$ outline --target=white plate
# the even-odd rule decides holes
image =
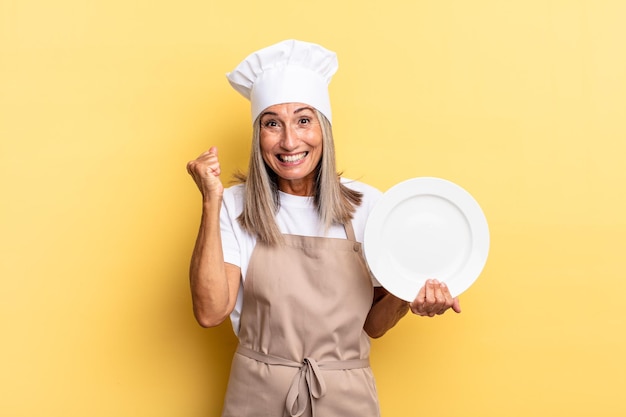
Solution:
[[[429,177],[420,177],[404,181],[394,186],[384,193],[371,212],[366,224],[363,244],[365,257],[372,272],[381,285],[391,293],[406,301],[413,301],[426,280],[432,278],[447,283],[452,296],[456,297],[470,287],[479,276],[486,262],[489,249],[489,231],[485,216],[477,202],[466,190],[447,180]]]

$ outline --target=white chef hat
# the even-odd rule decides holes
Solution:
[[[311,105],[318,110],[331,122],[331,109],[328,91],[328,85],[338,66],[336,54],[316,44],[294,40],[286,40],[252,53],[237,66],[233,71],[226,75],[233,88],[251,101],[252,121],[256,119],[261,112],[268,107],[277,104],[295,102]]]

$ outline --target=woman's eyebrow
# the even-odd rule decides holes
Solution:
[[[261,118],[262,118],[269,115],[270,116],[278,116],[278,114],[274,112],[268,111],[261,113],[260,119]]]
[[[302,111],[306,110],[315,111],[312,108],[307,106],[308,107],[305,107],[299,108],[294,111],[294,114],[296,114]]]

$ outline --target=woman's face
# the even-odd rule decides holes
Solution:
[[[278,176],[278,186],[281,191],[291,194],[308,196],[313,195],[316,174],[315,170],[322,156],[322,128],[314,110],[311,106],[300,103],[285,103],[270,106],[261,113],[260,124],[260,146],[262,155],[265,162]]]

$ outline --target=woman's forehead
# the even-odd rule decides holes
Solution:
[[[296,102],[291,102],[287,103],[282,103],[273,105],[266,108],[261,114],[263,115],[267,114],[286,115],[295,114],[307,111],[315,112],[315,108],[309,104]]]

